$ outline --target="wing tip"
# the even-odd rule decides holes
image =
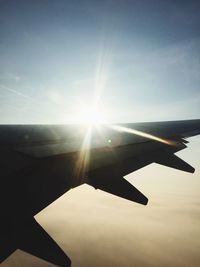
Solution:
[[[147,200],[149,199],[145,197],[140,203],[141,204],[145,206],[147,205],[149,200]]]

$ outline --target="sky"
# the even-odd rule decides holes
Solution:
[[[200,118],[200,96],[199,92],[200,70],[200,43],[199,34],[200,20],[199,16],[200,6],[199,1],[133,1],[126,0],[104,1],[22,1],[0,0],[0,106],[0,123],[73,123],[82,106],[89,107],[95,103],[101,111],[105,120],[109,122],[128,122]]]
[[[0,0],[0,124],[65,123],[74,123],[85,108],[97,107],[106,122],[127,122],[173,120],[200,118],[200,1],[150,0],[65,1],[61,0],[25,1]],[[150,198],[150,202],[146,208],[101,192],[97,192],[85,185],[72,190],[35,217],[55,239],[72,259],[74,267],[106,266],[125,267],[133,266],[152,267],[160,266],[167,267],[198,267],[200,263],[199,249],[200,245],[200,195],[199,191],[200,181],[200,138],[192,138],[188,149],[178,154],[197,169],[194,175],[184,173],[154,164],[144,168],[130,175],[129,180]],[[18,250],[2,264],[3,267],[44,266],[53,266]]]

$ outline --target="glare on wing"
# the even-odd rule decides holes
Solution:
[[[101,125],[104,122],[102,114],[97,108],[93,108],[86,107],[88,108],[81,109],[77,118],[78,118],[77,122],[81,123],[86,125],[86,129],[85,136],[82,143],[82,147],[81,147],[78,160],[77,159],[76,174],[77,178],[83,177],[88,174],[87,173],[89,165],[91,144],[92,132],[95,127],[101,135],[105,132],[100,130],[104,127],[106,126]],[[152,140],[163,143],[167,145],[176,145],[175,141],[162,138],[149,133],[119,125],[108,125],[107,123],[107,127],[111,127],[111,129],[124,133],[127,133],[136,135]],[[113,141],[110,139],[108,139],[108,143],[110,143]]]
[[[137,135],[140,136],[156,141],[169,145],[174,145],[175,143],[174,141],[168,140],[151,134],[141,131],[130,128],[125,127],[117,125],[112,125],[112,128],[118,131],[123,132],[124,132]]]

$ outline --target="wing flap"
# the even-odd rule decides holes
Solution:
[[[29,253],[35,256],[43,259],[59,266],[64,266],[69,267],[71,266],[71,262],[67,255],[62,250],[58,245],[48,234],[33,218],[25,227],[21,236],[19,244],[19,248],[24,251]]]
[[[173,154],[163,154],[159,155],[155,160],[155,162],[162,165],[180,170],[191,173],[194,173],[195,169],[190,165],[186,162],[177,156]]]
[[[70,267],[71,265],[71,261],[58,245],[48,234],[36,221],[33,217],[29,219],[20,220],[20,221],[16,220],[8,225],[5,226],[6,232],[4,235],[5,237],[1,242],[2,244],[0,252],[0,262],[2,262],[12,253],[17,249],[20,249],[28,253],[59,266],[63,266]]]
[[[89,181],[88,184],[92,186],[96,189],[99,189],[122,198],[135,202],[140,204],[147,205],[148,201],[148,200],[145,195],[144,195],[136,188],[126,180],[122,177],[118,176],[112,176],[105,175],[101,176],[92,176]]]

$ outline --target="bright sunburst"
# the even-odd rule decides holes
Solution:
[[[105,122],[105,116],[104,116],[102,111],[96,108],[84,107],[85,108],[80,108],[80,109],[77,114],[76,118],[76,122],[82,124],[93,125],[97,125]]]

